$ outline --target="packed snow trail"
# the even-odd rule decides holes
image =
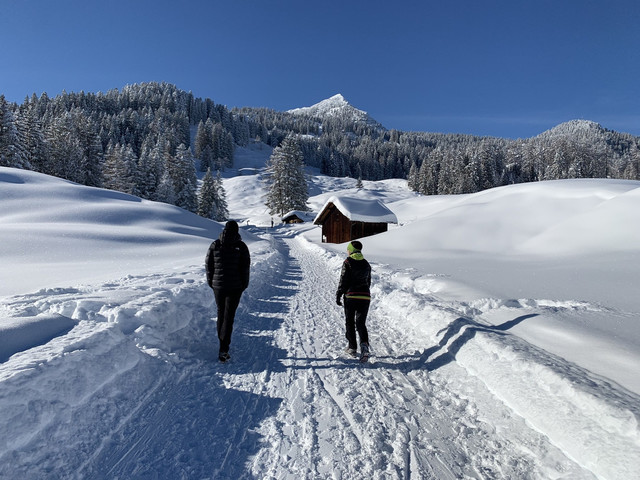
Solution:
[[[282,398],[282,406],[256,430],[262,435],[264,446],[251,462],[250,470],[255,478],[434,478],[551,478],[575,475],[579,478],[594,478],[591,474],[570,461],[541,435],[527,427],[524,421],[496,400],[482,383],[454,364],[444,365],[439,372],[428,372],[418,354],[406,351],[410,341],[401,323],[376,315],[374,307],[368,321],[374,358],[369,366],[340,355],[345,344],[342,310],[333,303],[339,269],[331,268],[315,247],[299,237],[289,237],[282,244],[274,238],[274,247],[282,252],[279,265],[274,265],[271,287],[263,281],[264,291],[251,301],[266,305],[275,304],[272,308],[254,308],[256,317],[277,315],[281,324],[273,333],[274,348],[263,353],[268,360],[262,373],[226,374],[223,382],[229,388]],[[251,357],[259,362],[261,351],[246,344]]]
[[[374,264],[374,297],[368,323],[373,356],[366,366],[340,354],[345,346],[343,312],[334,302],[341,259],[283,228],[261,236],[271,243],[271,256],[252,267],[252,281],[238,311],[231,348],[232,362],[222,365],[217,362],[213,296],[204,282],[201,265],[182,272],[129,278],[119,283],[46,291],[14,298],[5,308],[24,314],[55,313],[79,320],[77,327],[24,357],[31,362],[19,371],[10,363],[21,361],[21,354],[10,359],[0,404],[5,421],[1,438],[13,438],[13,445],[0,445],[0,478],[85,478],[336,479],[480,479],[535,478],[592,479],[597,477],[570,458],[490,392],[480,378],[469,374],[454,358],[453,343],[466,341],[471,323],[454,305],[432,300],[426,321],[451,325],[445,336],[426,346],[400,314],[388,311],[389,280],[382,278],[385,268]],[[403,306],[396,297],[391,304]]]

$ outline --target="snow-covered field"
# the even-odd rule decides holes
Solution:
[[[368,322],[373,356],[366,366],[340,355],[345,345],[342,315],[334,296],[345,245],[320,244],[320,228],[307,224],[269,228],[271,219],[262,202],[262,186],[251,168],[261,168],[270,151],[256,147],[237,152],[238,170],[227,172],[224,181],[231,213],[252,253],[252,280],[238,310],[229,364],[218,364],[213,297],[204,280],[204,255],[222,227],[178,209],[114,192],[83,187],[28,171],[0,169],[0,479],[93,478],[229,479],[250,478],[613,479],[640,479],[640,299],[640,183],[608,180],[547,182],[505,187],[465,196],[416,197],[401,180],[368,183],[358,192],[353,179],[334,179],[311,173],[310,204],[315,213],[335,193],[382,200],[400,219],[387,233],[363,239],[363,252],[374,268],[373,302]]]

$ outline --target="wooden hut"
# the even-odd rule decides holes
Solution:
[[[343,243],[355,239],[373,235],[387,231],[389,223],[397,223],[397,218],[388,208],[379,201],[346,197],[331,197],[314,220],[313,224],[322,225],[322,241],[329,243]]]
[[[305,216],[303,212],[297,211],[292,211],[281,217],[281,219],[282,223],[289,224],[300,223],[304,223],[304,218]]]

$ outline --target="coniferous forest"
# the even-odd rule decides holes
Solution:
[[[214,173],[233,165],[234,148],[257,140],[276,148],[290,135],[294,136],[303,155],[305,165],[319,168],[325,174],[371,180],[406,178],[411,189],[424,194],[449,194],[470,193],[507,184],[569,178],[599,178],[640,179],[640,137],[608,130],[593,122],[578,120],[564,123],[535,137],[517,140],[467,135],[388,130],[378,124],[347,115],[320,116],[255,108],[229,109],[208,99],[200,99],[167,83],[143,83],[101,93],[63,93],[53,98],[33,95],[19,104],[8,102],[0,94],[0,165],[33,170],[91,186],[104,187],[179,206],[194,212],[198,212],[197,167]]]

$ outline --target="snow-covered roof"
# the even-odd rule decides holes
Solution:
[[[321,223],[321,218],[331,203],[346,217],[350,220],[369,223],[398,223],[396,215],[378,200],[368,199],[362,199],[350,197],[332,196],[325,204],[314,220],[314,224]]]
[[[284,220],[290,217],[295,216],[296,216],[301,219],[306,219],[306,220],[310,219],[311,215],[307,212],[306,212],[299,210],[293,210],[281,216],[281,220]]]

